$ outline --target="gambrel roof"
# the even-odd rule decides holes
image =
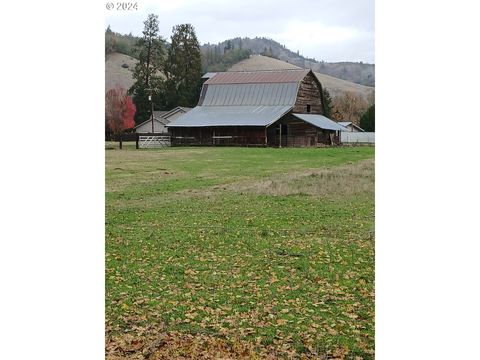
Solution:
[[[212,85],[204,85],[199,105],[204,106],[277,106],[294,105],[298,88],[297,83],[260,83],[258,84],[244,84]]]
[[[296,69],[294,70],[289,70],[257,71],[224,72],[217,73],[204,83],[208,85],[212,84],[248,84],[271,83],[300,83],[303,79],[311,70],[307,69]]]
[[[298,89],[300,83],[311,70],[299,70],[267,71],[241,72],[229,72],[217,73],[204,83],[200,97],[199,106],[279,106],[294,105]]]
[[[199,127],[222,126],[268,126],[275,122],[292,109],[295,104],[299,87],[304,78],[310,73],[318,80],[312,71],[308,69],[295,69],[293,70],[258,71],[224,72],[209,74],[208,79],[203,85],[198,106],[167,125],[169,127]]]

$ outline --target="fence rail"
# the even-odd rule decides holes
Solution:
[[[342,131],[341,133],[340,131],[340,141],[341,143],[352,144],[363,144],[365,143],[370,144],[374,144],[375,142],[375,133],[373,132],[346,132]]]
[[[138,147],[141,148],[155,148],[170,147],[171,143],[170,136],[166,135],[154,136],[146,135],[144,136],[140,135],[138,140]]]

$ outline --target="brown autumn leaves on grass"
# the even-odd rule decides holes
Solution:
[[[374,353],[373,220],[374,163],[371,149],[284,149],[188,149],[163,152],[148,151],[107,153],[106,344],[107,359],[266,359],[272,358],[371,359]],[[246,170],[244,162],[251,166]]]

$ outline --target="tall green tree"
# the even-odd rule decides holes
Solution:
[[[164,87],[164,79],[162,73],[165,67],[165,41],[159,34],[159,23],[158,16],[150,13],[144,23],[143,37],[138,40],[136,46],[137,55],[139,60],[133,72],[134,83],[128,92],[133,95],[133,101],[137,110],[135,117],[136,125],[151,118],[151,103],[149,99],[150,92],[153,94],[153,101],[158,107],[163,97]]]
[[[325,112],[324,116],[328,118],[331,118],[332,112],[332,99],[330,94],[328,90],[324,87],[323,88],[323,97]]]
[[[171,46],[169,47],[165,71],[167,77],[165,98],[167,109],[177,106],[182,106],[193,107],[197,103],[201,88],[202,68],[200,46],[194,28],[191,24],[181,24],[173,27],[173,32],[171,38]]]
[[[360,118],[360,127],[366,131],[370,132],[374,132],[375,130],[375,104],[372,104],[367,110]]]

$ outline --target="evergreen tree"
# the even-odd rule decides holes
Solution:
[[[372,104],[367,110],[360,118],[360,127],[364,129],[365,131],[370,132],[374,132],[375,130],[375,104]]]
[[[324,116],[328,118],[331,118],[332,112],[332,99],[330,94],[328,90],[324,87],[323,88],[323,97],[325,112]]]
[[[196,105],[201,89],[201,78],[202,74],[200,46],[193,26],[190,24],[183,24],[174,26],[171,38],[171,45],[168,50],[168,54],[165,71],[167,77],[165,98],[167,109],[177,106],[184,106],[191,107]]]
[[[133,101],[136,107],[135,122],[138,124],[151,118],[151,104],[149,98],[150,93],[153,92],[153,102],[158,106],[162,97],[164,87],[163,80],[161,73],[164,69],[164,58],[165,54],[164,47],[164,41],[159,34],[159,25],[158,16],[153,14],[149,14],[147,19],[144,23],[143,37],[138,40],[136,46],[139,61],[135,67],[133,74],[135,82],[129,90],[129,94],[133,94]]]
[[[224,53],[228,52],[228,51],[233,49],[233,45],[231,40],[228,40],[224,49]]]
[[[109,25],[105,32],[105,53],[106,55],[115,51],[116,51],[117,44],[116,43],[115,35],[111,30],[110,26]]]

